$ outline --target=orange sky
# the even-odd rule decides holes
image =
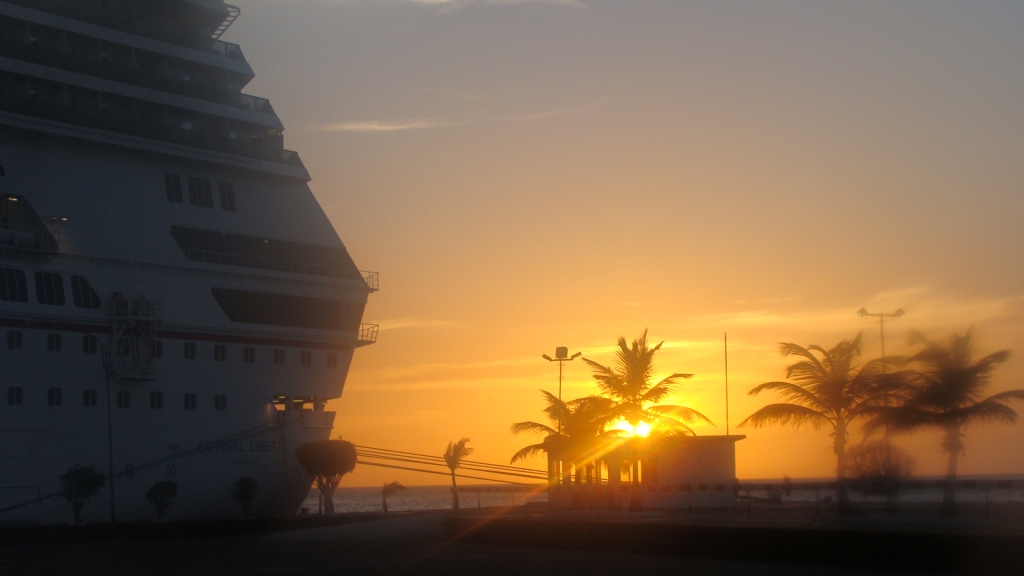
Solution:
[[[381,323],[380,342],[357,352],[338,410],[336,432],[359,444],[440,455],[449,440],[469,436],[480,460],[505,463],[516,449],[538,438],[512,436],[507,429],[515,421],[541,418],[539,389],[557,390],[557,368],[539,358],[561,344],[608,364],[615,339],[650,329],[651,339],[668,342],[657,360],[661,372],[695,372],[674,400],[705,412],[719,427],[697,428],[700,435],[724,431],[722,332],[729,332],[732,424],[771,399],[745,396],[753,385],[783,376],[778,341],[831,345],[864,330],[866,356],[879,354],[877,323],[856,316],[857,309],[908,311],[887,330],[889,353],[903,353],[910,327],[935,335],[974,325],[984,353],[1007,347],[1024,354],[1024,194],[1024,107],[1024,6],[1017,2],[988,3],[576,1],[235,0],[244,11],[225,39],[239,43],[259,76],[246,91],[269,98],[287,127],[286,147],[299,151],[314,177],[312,188],[361,268],[381,271],[381,292],[372,295],[365,321]],[[835,468],[827,431],[748,430],[737,456],[739,478],[828,476]],[[963,473],[1024,473],[1024,426],[969,429]],[[939,474],[945,469],[936,434],[921,433],[900,441],[917,458],[919,474]],[[439,483],[432,477],[361,467],[343,485]],[[567,366],[566,399],[596,392],[585,365]],[[992,391],[1024,386],[1024,362],[1016,355],[997,375]]]

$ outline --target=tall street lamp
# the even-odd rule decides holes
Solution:
[[[574,360],[581,355],[581,352],[574,353],[572,356],[568,356],[568,347],[556,347],[555,359],[545,354],[541,358],[551,362],[558,362],[559,366],[559,391],[558,398],[561,399],[563,376],[563,366],[565,362]]]
[[[550,357],[546,354],[542,354],[542,358],[550,362],[558,362],[559,366],[559,379],[558,398],[561,403],[562,392],[563,372],[565,362],[572,361],[581,355],[580,351],[569,356],[568,347],[556,347],[555,358]],[[562,468],[562,463],[560,459],[555,465],[555,472],[556,478],[563,479]],[[557,430],[559,435],[561,435],[561,423],[562,417],[557,420]],[[549,475],[552,465],[550,459],[549,461]]]
[[[885,348],[884,323],[885,318],[898,318],[904,315],[904,310],[900,308],[891,313],[869,313],[866,308],[862,308],[858,311],[858,315],[862,317],[878,317],[880,324],[882,362],[882,367],[883,375],[885,372],[885,357],[886,359]]]
[[[86,333],[85,337],[100,345],[103,370],[105,375],[106,387],[107,419],[108,459],[108,476],[110,495],[110,520],[113,525],[116,521],[115,510],[114,475],[114,459],[113,444],[112,421],[112,409],[111,388],[110,384],[112,367],[112,359],[110,356],[110,352],[101,339],[92,334]]]

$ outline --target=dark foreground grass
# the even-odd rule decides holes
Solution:
[[[723,514],[542,514],[538,508],[475,510],[456,518],[442,513],[345,514],[332,517],[303,517],[287,520],[179,522],[80,526],[0,527],[0,575],[210,575],[446,574],[517,574],[600,575],[604,574],[771,575],[801,576],[936,573],[975,574],[1024,574],[1024,536],[1015,530],[991,532],[978,524],[942,523],[941,529],[902,517],[895,525],[878,524],[869,516],[848,523],[792,521],[806,517],[806,510],[753,510],[757,522],[750,522],[742,509]],[[875,529],[862,530],[864,522]]]
[[[886,572],[830,569],[694,559],[604,551],[587,551],[457,543],[428,539],[381,539],[368,541],[324,540],[276,542],[250,535],[218,538],[184,539],[153,539],[8,546],[0,549],[0,575],[112,576],[257,575],[294,576],[331,575],[462,575],[483,576],[526,575],[591,576],[637,574],[670,574],[731,576],[748,575],[783,576],[864,576]]]

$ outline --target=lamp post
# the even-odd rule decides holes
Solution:
[[[563,375],[563,366],[565,362],[574,360],[582,354],[579,352],[575,353],[571,356],[568,355],[568,347],[556,347],[555,359],[545,354],[541,357],[550,362],[558,362],[559,366],[559,390],[558,397],[561,402]]]
[[[574,360],[581,355],[580,351],[569,356],[568,347],[556,347],[555,358],[550,357],[546,354],[542,354],[542,358],[550,362],[558,362],[559,366],[559,375],[558,380],[559,384],[558,393],[558,398],[561,403],[564,362],[570,361]],[[561,463],[560,459],[555,465],[555,474],[557,479],[561,480],[563,476]],[[558,434],[561,435],[561,418],[558,418],[557,425]],[[551,470],[552,465],[549,459],[549,475]]]
[[[107,416],[108,456],[108,475],[110,495],[110,520],[113,525],[116,521],[115,508],[114,473],[113,437],[112,430],[112,412],[110,379],[111,375],[111,363],[110,352],[104,344],[102,340],[92,334],[86,333],[85,337],[90,339],[98,344],[101,349],[103,367],[105,376],[106,390]]]
[[[884,324],[885,318],[898,318],[904,315],[904,310],[900,308],[891,313],[869,313],[866,308],[862,308],[857,312],[860,317],[878,317],[880,324],[881,345],[882,359],[882,372],[885,373],[885,347]]]

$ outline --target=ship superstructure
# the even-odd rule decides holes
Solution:
[[[232,490],[240,478],[256,479],[255,515],[293,514],[309,489],[309,479],[293,459],[297,445],[329,436],[335,414],[324,410],[325,402],[341,394],[354,349],[376,340],[376,326],[361,323],[368,295],[377,289],[377,275],[359,271],[308,187],[309,176],[297,154],[283,148],[283,126],[268,101],[241,92],[254,75],[239,47],[218,39],[239,11],[219,0],[0,0],[0,265],[0,522],[68,522],[71,512],[56,494],[60,476],[74,465],[93,466],[111,478],[83,511],[86,521],[150,519],[155,514],[145,495],[157,481],[175,482],[178,495],[168,517],[236,517],[242,509]]]

